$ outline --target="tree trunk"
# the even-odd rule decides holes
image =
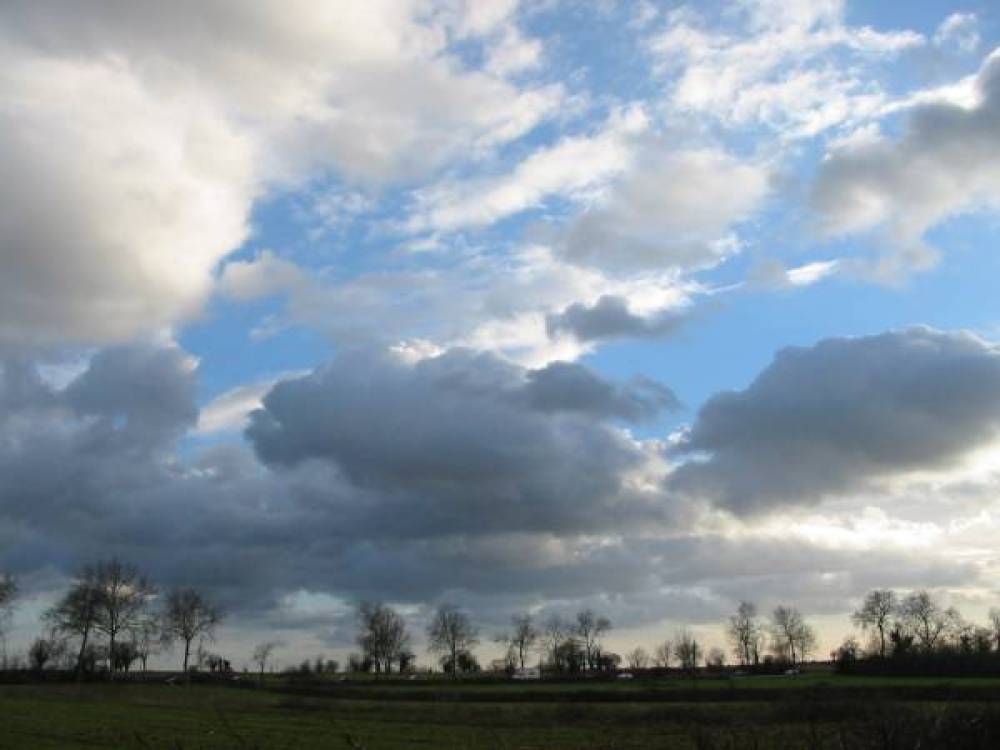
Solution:
[[[183,673],[186,681],[189,681],[189,673],[188,669],[190,646],[191,640],[185,640],[185,645],[183,663]]]
[[[83,676],[83,660],[89,636],[89,627],[84,630],[80,649],[78,655],[76,670],[76,677],[78,681],[81,681]]]
[[[112,631],[110,635],[109,646],[109,679],[114,682],[115,676],[115,646],[116,640],[114,631]]]

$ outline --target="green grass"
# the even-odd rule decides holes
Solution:
[[[718,702],[702,681],[692,692],[690,680],[554,683],[467,682],[455,686],[443,680],[419,684],[329,684],[327,692],[302,693],[297,686],[271,682],[269,690],[207,685],[171,686],[160,684],[37,684],[0,686],[0,748],[333,748],[380,750],[384,748],[612,749],[651,748],[705,750],[791,748],[838,749],[879,747],[907,750],[906,737],[923,737],[921,747],[996,747],[1000,744],[934,745],[925,739],[943,716],[955,715],[948,743],[967,729],[985,743],[1000,737],[979,737],[1000,722],[1000,715],[973,702],[950,705],[940,698],[896,700],[891,692],[916,686],[941,691],[941,697],[985,690],[1000,698],[1000,679],[926,680],[903,678],[847,678],[827,674],[789,678],[741,678],[748,688],[737,701]],[[896,737],[895,744],[873,744],[878,737]],[[775,683],[783,685],[779,693],[758,689]],[[365,700],[374,694],[392,700]]]
[[[23,748],[113,747],[118,748],[367,748],[481,748],[686,747],[688,714],[647,705],[590,706],[553,704],[532,705],[479,703],[466,705],[334,700],[202,686],[172,687],[155,685],[87,686],[20,686],[0,689],[0,710],[5,718],[0,747]]]

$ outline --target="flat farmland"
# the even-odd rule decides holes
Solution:
[[[0,748],[358,748],[455,748],[540,749],[691,748],[695,750],[750,748],[874,748],[908,750],[918,748],[994,748],[1000,746],[1000,679],[941,680],[902,678],[851,678],[805,675],[795,678],[751,678],[691,681],[678,679],[599,682],[517,684],[481,681],[464,683],[288,682],[272,680],[264,687],[211,685],[121,684],[29,684],[0,686]]]

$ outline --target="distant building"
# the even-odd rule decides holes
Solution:
[[[527,667],[514,670],[511,679],[520,680],[537,680],[541,678],[541,672],[539,667]]]

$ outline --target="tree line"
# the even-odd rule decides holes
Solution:
[[[223,612],[196,589],[182,587],[169,590],[160,600],[157,588],[133,565],[111,558],[82,568],[65,593],[42,617],[47,632],[32,643],[28,653],[30,665],[38,671],[53,663],[69,663],[79,679],[96,670],[99,664],[104,664],[111,679],[137,662],[145,669],[149,656],[158,649],[179,642],[182,647],[182,671],[187,674],[193,643],[213,639],[216,627],[223,621]],[[8,613],[17,588],[12,578],[6,577],[0,589],[0,607]],[[209,655],[203,659],[219,670],[224,666],[220,657]]]
[[[35,670],[54,664],[73,669],[78,678],[104,667],[111,679],[137,662],[145,672],[149,656],[176,643],[181,646],[180,669],[186,675],[192,667],[192,648],[197,646],[196,664],[222,673],[231,670],[229,661],[203,650],[224,618],[224,611],[196,588],[180,587],[161,592],[134,566],[113,558],[82,567],[60,599],[41,616],[46,632],[32,643],[27,658]],[[571,617],[555,614],[541,619],[526,611],[512,615],[508,628],[490,639],[503,647],[503,656],[488,667],[513,673],[535,666],[554,674],[613,673],[625,667],[632,670],[721,668],[728,663],[749,670],[790,669],[809,659],[817,651],[817,633],[797,608],[779,604],[764,618],[752,602],[742,601],[723,627],[732,658],[718,646],[707,649],[685,628],[657,644],[651,653],[638,646],[622,656],[606,649],[603,642],[612,628],[611,619],[586,608]],[[864,645],[851,635],[830,656],[842,668],[864,671],[857,665],[890,664],[926,665],[929,658],[986,657],[1000,670],[1000,607],[990,610],[988,627],[970,623],[953,607],[944,607],[928,590],[916,590],[904,595],[886,588],[869,591],[850,619],[868,639]],[[412,672],[417,666],[406,619],[394,608],[381,602],[361,602],[356,609],[358,651],[348,659],[347,670],[385,675]],[[449,603],[436,608],[426,626],[427,644],[442,671],[456,677],[482,670],[473,649],[480,643],[480,631],[466,611]],[[0,642],[4,635],[19,588],[9,574],[0,576]],[[257,644],[250,659],[263,676],[279,643],[270,641]],[[321,658],[300,664],[298,672],[337,672],[339,663]]]
[[[853,613],[852,620],[869,639],[865,645],[849,636],[831,656],[843,671],[875,673],[948,673],[1000,672],[1000,608],[994,607],[988,611],[988,625],[980,625],[966,620],[955,607],[945,607],[933,594],[923,589],[903,595],[890,589],[874,589],[867,594],[858,610]]]
[[[490,666],[510,672],[524,670],[531,664],[555,674],[613,673],[625,666],[634,670],[677,667],[685,671],[695,671],[699,666],[722,667],[727,663],[726,653],[718,647],[705,650],[694,635],[686,629],[679,630],[673,638],[659,643],[651,654],[640,646],[630,651],[623,657],[604,648],[603,641],[613,626],[610,619],[585,608],[569,618],[556,614],[540,620],[526,612],[512,615],[508,629],[494,636],[493,641],[504,647],[504,656]],[[770,662],[794,666],[802,662],[815,650],[817,641],[815,631],[795,607],[781,606],[775,608],[769,620],[763,620],[752,603],[743,602],[728,622],[727,634],[732,642],[737,661],[745,667]],[[407,671],[414,662],[410,635],[402,616],[386,604],[361,603],[358,610],[359,630],[357,642],[362,651],[350,655],[350,671],[370,671],[382,674]],[[468,614],[453,605],[445,604],[437,609],[427,628],[428,643],[432,651],[440,653],[439,664],[443,672],[455,675],[480,671],[481,667],[471,649],[479,643],[479,632]]]

